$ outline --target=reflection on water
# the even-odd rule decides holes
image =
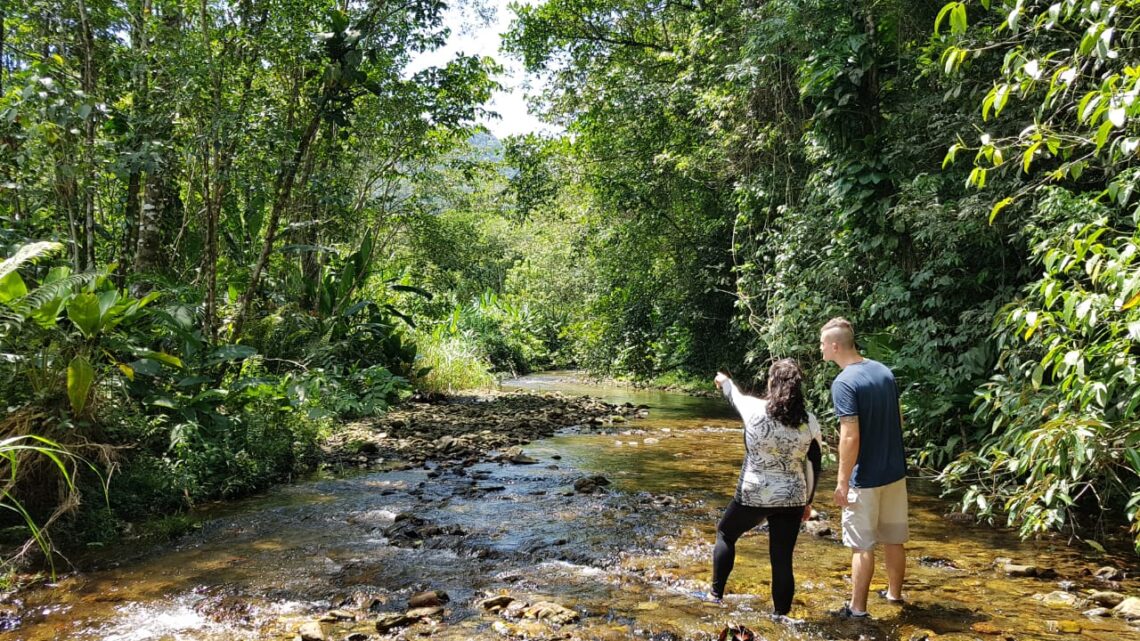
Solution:
[[[1125,565],[1131,558],[1090,558],[1091,551],[1056,540],[1022,543],[1008,533],[956,525],[942,517],[947,505],[912,486],[912,538],[905,607],[871,601],[874,622],[842,622],[826,615],[846,598],[850,555],[833,537],[802,534],[795,555],[798,584],[793,614],[806,622],[790,628],[771,622],[765,533],[753,532],[741,539],[725,605],[706,604],[690,594],[707,586],[714,525],[731,494],[743,449],[737,421],[721,400],[616,388],[584,387],[558,374],[524,379],[519,386],[592,394],[608,400],[650,405],[650,416],[607,434],[566,434],[530,444],[525,450],[541,463],[529,466],[480,464],[460,474],[419,469],[322,480],[278,489],[267,496],[228,506],[206,519],[197,533],[114,567],[65,578],[58,587],[28,594],[23,625],[7,635],[15,639],[219,640],[292,638],[298,626],[337,606],[367,618],[339,629],[343,639],[350,629],[379,638],[368,617],[402,610],[411,592],[439,588],[452,596],[445,625],[413,627],[406,638],[426,632],[433,639],[503,639],[490,625],[497,619],[473,605],[484,595],[506,593],[529,600],[552,600],[581,612],[582,623],[560,631],[576,639],[708,639],[730,622],[742,622],[767,639],[838,639],[985,638],[1117,640],[1140,637],[1136,629],[1117,619],[1088,619],[1072,606],[1054,607],[1032,597],[1058,590],[1063,579],[1077,592],[1104,586],[1084,573],[1106,564]],[[399,544],[386,533],[404,514],[414,514],[444,534],[424,538],[419,544]],[[992,567],[997,556],[1055,569],[1058,579],[1009,578]],[[570,491],[575,479],[598,473],[613,481],[603,494],[584,496]],[[1140,584],[1130,579],[1118,591],[1140,596]],[[540,637],[555,638],[555,633],[539,624]],[[825,513],[836,511],[823,500],[816,506]],[[872,590],[884,585],[881,568]]]

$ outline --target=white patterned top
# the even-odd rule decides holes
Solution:
[[[739,413],[744,423],[745,456],[734,499],[741,505],[756,507],[789,507],[806,505],[814,481],[812,469],[807,459],[807,453],[813,439],[823,443],[820,426],[815,416],[809,412],[807,423],[791,429],[768,415],[766,400],[743,394],[730,379],[722,382],[722,392]]]

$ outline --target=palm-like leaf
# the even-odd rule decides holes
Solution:
[[[20,247],[14,255],[0,262],[0,278],[4,277],[18,269],[25,263],[32,262],[42,257],[63,250],[63,244],[51,241],[41,241],[27,244]]]
[[[89,284],[101,276],[106,275],[102,272],[93,271],[74,274],[41,286],[37,288],[26,296],[15,302],[17,309],[27,313],[32,313],[64,294],[77,287]]]

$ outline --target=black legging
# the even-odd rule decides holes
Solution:
[[[728,506],[717,527],[717,537],[713,557],[713,593],[718,597],[722,596],[735,560],[735,543],[743,534],[767,520],[769,524],[769,552],[772,575],[771,588],[775,614],[785,615],[790,611],[795,587],[792,563],[792,555],[800,527],[804,507],[756,507],[744,506],[733,500]]]

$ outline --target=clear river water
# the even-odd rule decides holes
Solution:
[[[1081,543],[1059,538],[1022,542],[1012,533],[945,518],[952,507],[921,479],[913,479],[906,605],[899,607],[871,599],[872,621],[842,621],[827,614],[845,601],[851,557],[835,536],[801,533],[795,553],[797,589],[792,615],[805,621],[791,626],[770,621],[766,533],[753,531],[738,543],[738,557],[724,605],[705,603],[691,594],[707,588],[715,524],[732,493],[742,454],[740,422],[723,400],[582,383],[568,373],[547,373],[509,382],[506,387],[591,395],[610,401],[649,405],[648,417],[613,426],[607,433],[564,433],[523,447],[538,465],[482,463],[459,475],[420,469],[368,472],[277,487],[265,495],[203,510],[196,531],[164,546],[118,548],[95,570],[65,574],[56,583],[25,593],[21,624],[0,636],[14,640],[199,641],[296,638],[298,627],[337,607],[358,614],[358,621],[332,625],[330,639],[382,639],[372,623],[379,613],[403,611],[412,592],[436,588],[451,596],[444,616],[392,633],[406,639],[613,639],[713,639],[727,625],[740,622],[765,639],[939,640],[1020,639],[1107,641],[1140,640],[1140,629],[1118,618],[1089,617],[1053,592],[1083,593],[1108,587],[1140,597],[1140,581],[1132,577],[1109,587],[1091,574],[1106,564],[1138,572],[1131,552],[1102,554]],[[560,628],[539,622],[507,628],[477,605],[481,599],[498,594],[559,603],[581,614],[580,622]],[[401,514],[409,513],[464,534],[425,541],[421,546],[394,546],[382,532]],[[1056,570],[1056,578],[1007,577],[995,558]],[[575,479],[602,474],[612,482],[603,492],[587,495],[568,492]],[[816,509],[835,519],[838,512],[828,499],[835,472],[825,472]],[[489,491],[465,494],[474,473]],[[880,565],[872,590],[885,586]]]

